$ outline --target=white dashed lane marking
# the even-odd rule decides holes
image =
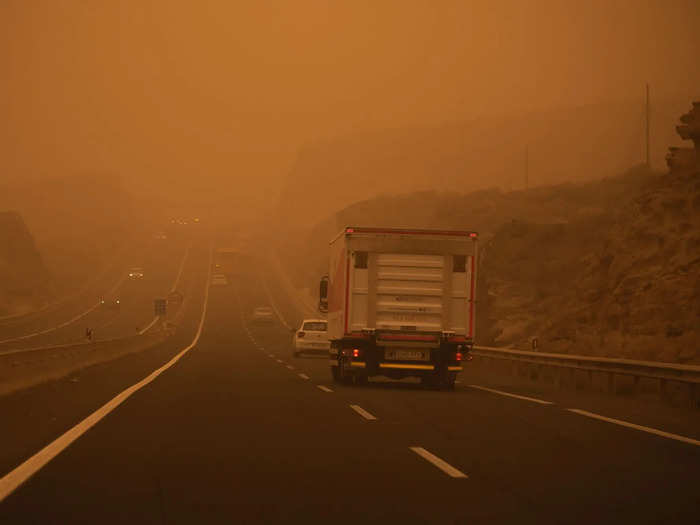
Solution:
[[[323,391],[326,392],[330,393],[334,391],[333,390],[323,385],[317,385],[317,389],[318,388]]]
[[[358,405],[349,405],[352,409],[366,419],[366,420],[373,421],[377,419],[375,416],[368,412]]]
[[[441,470],[451,477],[456,478],[467,478],[468,476],[438,457],[421,447],[411,446],[410,449],[411,450]]]
[[[301,373],[297,374],[303,379],[307,380],[311,379],[305,374]]]

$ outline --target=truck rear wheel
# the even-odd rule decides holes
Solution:
[[[347,370],[345,361],[343,359],[339,359],[338,374],[339,378],[339,382],[347,385],[352,384],[353,380],[353,373]]]
[[[337,383],[341,382],[340,371],[338,366],[331,366],[331,373],[333,382]]]

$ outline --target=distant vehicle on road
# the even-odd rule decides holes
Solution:
[[[240,254],[236,248],[228,247],[219,247],[214,254],[214,269],[217,273],[221,273],[229,275],[235,275],[239,272],[240,260]]]
[[[101,308],[108,310],[119,310],[121,305],[119,298],[110,298],[100,297],[100,304]]]
[[[302,354],[327,354],[330,347],[330,343],[328,337],[328,322],[324,319],[305,319],[302,323],[299,329],[294,331],[293,342],[293,355],[296,357]]]
[[[159,240],[163,240],[167,239],[167,235],[165,232],[159,231],[160,232],[156,232],[153,236],[154,238]]]
[[[214,286],[220,286],[227,285],[228,281],[225,275],[223,274],[214,274],[212,277],[211,284]]]
[[[268,306],[259,306],[254,309],[251,316],[251,322],[257,324],[271,324],[274,320],[274,313],[272,308]]]
[[[418,377],[426,385],[452,389],[464,361],[468,361],[474,338],[476,268],[478,233],[471,231],[460,231],[357,227],[346,227],[330,244],[329,275],[323,278],[319,290],[319,309],[328,311],[329,354],[332,376],[335,381],[365,383],[370,376],[381,375],[391,378]]]
[[[139,267],[132,267],[129,271],[128,275],[130,279],[139,279],[144,277],[143,268]]]

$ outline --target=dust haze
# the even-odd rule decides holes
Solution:
[[[700,16],[699,0],[0,0],[0,523],[612,523],[697,523],[700,461]]]
[[[548,158],[560,154],[547,148],[547,136],[527,125],[530,116],[542,127],[579,129],[570,149],[594,155],[601,165],[577,176],[587,178],[610,174],[621,165],[609,159],[642,160],[644,85],[650,83],[654,100],[654,129],[666,139],[680,110],[697,94],[700,9],[693,0],[666,2],[458,2],[152,2],[8,1],[0,7],[2,34],[0,102],[3,115],[0,173],[5,180],[36,180],[79,173],[119,174],[130,190],[204,206],[232,207],[249,212],[269,209],[286,186],[301,153],[321,143],[366,134],[364,149],[383,146],[381,130],[416,129],[414,142],[425,143],[425,131],[449,123],[470,129],[459,149],[471,153],[462,164],[439,166],[433,161],[423,179],[458,170],[456,180],[440,181],[440,187],[456,191],[507,183],[517,161],[489,173],[490,149],[480,158],[469,142],[483,125],[490,129],[490,138],[507,157],[520,156],[532,133],[532,156],[542,174],[541,183],[570,180],[565,166],[549,174]],[[411,191],[415,184],[404,184],[400,170],[383,169],[381,175],[397,191]],[[350,160],[341,152],[326,165],[325,180],[332,181]],[[654,140],[654,164],[661,165],[668,141]],[[595,141],[596,133],[623,126],[624,136],[609,135],[606,141]],[[576,114],[574,122],[565,121],[568,109],[593,108]],[[420,153],[423,161],[443,151],[430,147]],[[321,200],[325,193],[317,187],[305,189]]]

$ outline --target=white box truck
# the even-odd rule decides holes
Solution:
[[[471,231],[456,231],[355,227],[346,227],[330,244],[329,274],[321,280],[319,309],[327,311],[330,346],[330,365],[334,381],[364,383],[370,376],[381,375],[398,379],[410,376],[419,377],[426,384],[451,390],[464,361],[468,361],[474,338],[476,273],[478,250],[478,233]]]

